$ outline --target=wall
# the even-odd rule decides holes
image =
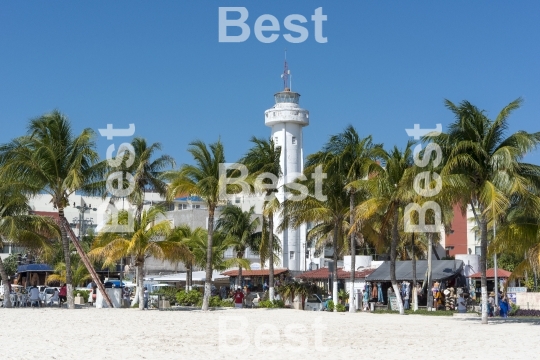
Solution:
[[[522,292],[524,293],[516,293],[516,305],[518,305],[521,309],[528,310],[528,309],[535,310],[540,310],[540,293],[526,292]]]

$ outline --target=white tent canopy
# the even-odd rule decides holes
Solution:
[[[187,273],[183,272],[184,273],[179,273],[164,275],[150,275],[145,277],[144,280],[152,281],[167,282],[185,282]],[[192,278],[194,282],[204,282],[206,277],[205,271],[196,271],[192,273]],[[217,271],[213,271],[212,277],[212,281],[229,279],[229,277],[221,274]]]

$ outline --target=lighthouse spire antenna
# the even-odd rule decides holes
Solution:
[[[292,86],[290,78],[291,78],[290,71],[288,68],[288,66],[286,58],[286,48],[285,50],[284,70],[284,71],[282,75],[281,76],[283,80],[284,88],[284,90],[291,90],[291,86]]]

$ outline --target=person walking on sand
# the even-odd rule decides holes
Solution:
[[[144,287],[144,291],[143,296],[144,303],[143,310],[148,310],[149,294],[147,288],[148,287]]]

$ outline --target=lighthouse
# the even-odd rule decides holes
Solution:
[[[273,107],[265,111],[265,125],[271,127],[271,138],[274,142],[274,146],[281,148],[280,163],[282,175],[279,179],[277,197],[280,202],[284,202],[286,190],[283,185],[294,181],[303,170],[303,140],[302,127],[309,125],[309,112],[299,106],[300,94],[291,90],[291,76],[286,60],[282,77],[284,89],[274,95],[275,103]],[[291,270],[306,270],[305,225],[297,229],[286,229],[283,233],[275,232],[282,242],[282,254],[281,265]],[[276,228],[281,223],[281,219],[276,219],[275,224]]]

